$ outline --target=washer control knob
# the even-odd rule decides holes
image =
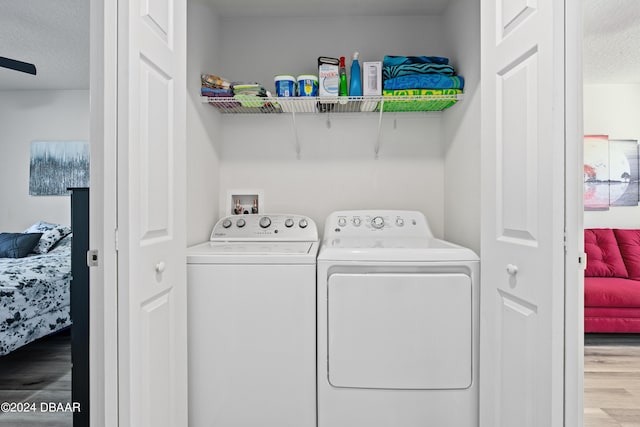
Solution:
[[[287,228],[291,228],[294,224],[294,220],[290,218],[287,218],[284,223]]]
[[[338,224],[341,228],[342,227],[346,226],[347,223],[346,218],[342,217],[341,216],[338,220]]]
[[[305,228],[308,226],[308,221],[305,219],[301,219],[299,222],[299,227],[304,229]]]
[[[400,227],[404,226],[405,223],[403,219],[401,218],[397,218],[396,221],[396,225]]]
[[[237,220],[236,225],[239,228],[245,227],[246,223],[245,219],[241,219],[243,218]]]
[[[384,219],[378,215],[371,220],[371,224],[374,228],[379,229],[383,228],[384,226]]]
[[[228,219],[226,219],[222,222],[222,226],[225,228],[229,228],[232,224],[232,221]]]
[[[361,224],[361,219],[358,217],[354,217],[353,220],[353,225],[357,227],[359,227]]]
[[[261,228],[268,228],[271,224],[271,220],[270,218],[265,216],[266,217],[262,217],[259,221],[259,224]]]

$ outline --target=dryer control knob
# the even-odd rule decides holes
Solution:
[[[353,220],[353,225],[357,227],[361,225],[361,219],[358,217],[354,217]]]
[[[287,228],[291,228],[294,224],[294,220],[290,218],[287,218],[284,223]]]
[[[397,218],[396,221],[396,225],[400,227],[404,226],[405,223],[403,219],[401,218]]]
[[[384,220],[382,217],[378,216],[376,217],[375,217],[371,220],[371,224],[374,228],[379,229],[380,229],[384,227]]]
[[[347,223],[346,218],[342,217],[338,219],[338,224],[341,228],[342,227],[346,226]]]
[[[306,228],[308,225],[308,223],[306,219],[301,219],[299,222],[299,227],[302,228]]]
[[[223,227],[225,228],[229,228],[232,224],[231,220],[227,219],[225,219],[222,224]]]
[[[236,223],[236,226],[240,228],[244,227],[246,225],[246,221],[243,219],[238,219]]]
[[[271,221],[269,217],[263,217],[259,220],[259,224],[261,228],[267,228],[271,225]]]

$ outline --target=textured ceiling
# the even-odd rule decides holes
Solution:
[[[0,90],[33,89],[86,89],[89,85],[89,0],[0,0],[0,55],[36,64],[38,75],[34,76],[0,68]],[[586,83],[640,83],[640,0],[584,0],[585,11],[584,22],[584,78]],[[207,0],[213,5],[220,16],[279,16],[347,14],[376,15],[394,14],[399,15],[440,13],[449,0],[322,0]]]
[[[0,56],[6,57],[35,64],[37,71],[36,77],[0,67],[0,90],[31,89],[85,89],[89,87],[89,0],[0,0]]]
[[[640,0],[585,0],[583,70],[585,83],[640,83]]]

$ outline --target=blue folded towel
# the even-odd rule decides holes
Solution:
[[[234,92],[230,89],[218,89],[205,87],[201,87],[201,92],[202,96],[213,97],[232,97]]]
[[[445,57],[429,56],[390,56],[388,55],[384,57],[383,66],[403,65],[408,64],[430,63],[439,64],[449,64],[449,59]]]
[[[463,89],[464,85],[464,79],[460,76],[447,76],[439,74],[414,74],[394,78],[383,81],[383,89],[388,90],[417,89]]]

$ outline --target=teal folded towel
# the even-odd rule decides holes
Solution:
[[[454,69],[451,65],[446,64],[424,63],[418,64],[408,64],[384,66],[382,72],[382,76],[384,80],[414,74],[439,74],[451,76],[455,74]]]
[[[429,56],[392,56],[388,55],[384,57],[383,66],[403,65],[410,64],[428,63],[441,64],[449,64],[449,59],[445,57]]]

